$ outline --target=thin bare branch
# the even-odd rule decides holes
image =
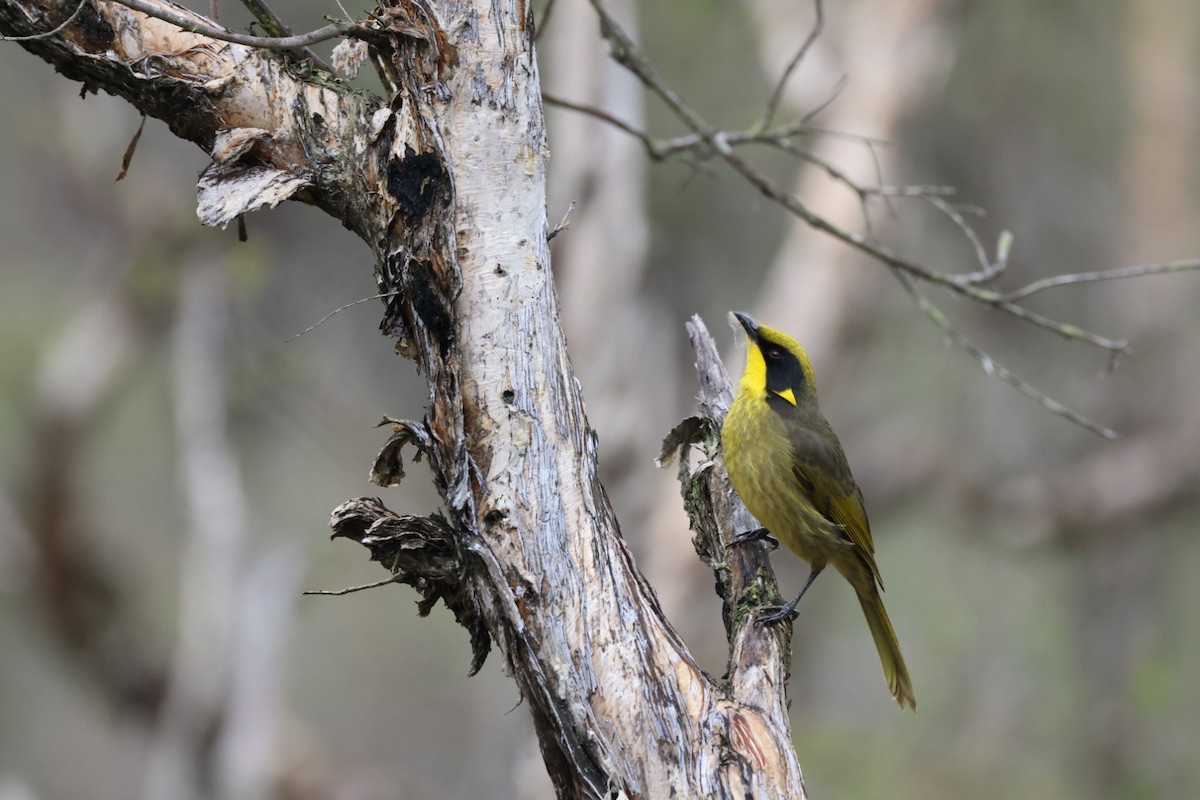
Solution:
[[[996,265],[989,264],[985,254],[980,258],[983,270],[965,275],[945,273],[898,254],[875,240],[868,225],[868,235],[839,227],[811,210],[797,195],[786,190],[740,155],[733,145],[745,141],[746,134],[733,135],[716,129],[685,103],[675,90],[668,85],[616,19],[606,9],[602,0],[589,0],[600,20],[602,34],[609,43],[611,57],[635,75],[704,144],[765,196],[814,228],[831,235],[892,269],[913,292],[922,310],[957,344],[975,357],[989,374],[995,375],[1059,415],[1103,436],[1115,435],[1109,430],[1068,409],[1012,375],[952,327],[941,312],[917,291],[913,280],[942,286],[953,292],[1071,340],[1083,342],[1108,351],[1111,356],[1128,350],[1128,342],[1104,337],[1031,311],[999,293],[977,285],[981,278],[989,279],[1007,263],[1007,249],[1003,239]],[[863,196],[866,191],[835,169],[829,173]],[[652,152],[653,139],[638,130],[637,134]],[[954,211],[965,230],[969,228],[958,211]],[[974,247],[978,237],[968,236]],[[977,258],[982,248],[976,247]]]
[[[980,274],[987,275],[991,273],[992,265],[984,246],[973,226],[966,221],[960,208],[946,201],[941,195],[922,195],[923,199],[953,222],[970,244],[980,266]],[[983,214],[982,209],[972,208],[971,211]]]
[[[1032,311],[1016,303],[1010,301],[991,291],[972,286],[964,286],[960,293],[972,299],[1054,333],[1065,339],[1083,342],[1114,353],[1126,352],[1130,347],[1126,340],[1115,340],[1092,333],[1075,325],[1058,321]]]
[[[25,36],[0,36],[0,41],[7,41],[16,42],[29,41],[43,38],[47,38],[60,32],[72,23],[78,17],[88,0],[81,0],[72,13],[64,22],[53,29],[42,33]]]
[[[812,46],[818,38],[824,27],[824,13],[822,0],[814,0],[815,20],[808,35],[785,68],[767,103],[762,117],[754,130],[765,131],[770,127],[781,102],[783,93],[794,71],[803,60]]]
[[[983,267],[978,271],[959,275],[954,278],[962,285],[977,287],[994,284],[1006,271],[1008,264],[1008,258],[1014,238],[1010,231],[1002,231],[997,242],[995,259],[989,259],[984,252],[978,256]],[[959,225],[964,231],[971,230],[971,240],[979,254],[982,247],[973,229],[965,220]],[[974,207],[953,206],[946,204],[947,208],[965,210],[983,216],[985,212]]]
[[[693,155],[702,159],[717,155],[708,137],[698,132],[664,139],[659,139],[600,108],[576,102],[548,93],[542,93],[545,104],[563,108],[594,117],[639,140],[652,160],[659,161],[678,155]],[[826,131],[809,128],[805,123],[793,123],[770,130],[720,131],[720,135],[729,146],[762,145],[771,146],[793,155],[819,164],[837,179],[841,179],[836,169],[807,149],[798,146],[791,140],[805,133],[831,134]],[[874,189],[865,189],[846,183],[857,192],[882,194]],[[868,138],[847,135],[870,147],[874,142]]]
[[[243,4],[250,12],[267,33],[275,37],[285,37],[292,36],[293,32],[289,25],[272,10],[264,0],[242,0]],[[308,47],[300,47],[293,50],[293,54],[300,58],[310,60],[319,68],[333,75],[333,68]]]
[[[805,131],[813,135],[819,135],[881,147],[893,145],[891,141],[877,137],[813,126],[806,126]]]
[[[649,138],[652,157],[656,160],[662,160],[678,154],[694,154],[701,158],[709,158],[717,155],[708,140],[700,134],[693,133],[666,139],[657,139]],[[789,145],[794,147],[790,140],[804,131],[796,125],[772,131],[759,133],[751,131],[725,131],[721,132],[728,144],[732,147],[750,145],[768,145],[783,149]]]
[[[267,4],[264,0],[240,0],[266,33],[274,37],[282,37],[291,36],[293,32],[288,24],[279,17]]]
[[[337,590],[306,590],[301,593],[306,596],[342,596],[361,591],[377,588],[399,582],[399,576],[392,576],[392,577],[371,583],[367,584],[348,587]]]
[[[794,194],[786,190],[738,154],[731,145],[729,135],[716,129],[691,109],[661,77],[621,26],[608,12],[600,0],[589,0],[600,16],[602,33],[609,40],[612,57],[628,69],[672,110],[681,121],[710,146],[730,166],[769,199],[783,207],[812,227],[829,234],[888,266],[906,273],[919,280],[944,286],[952,291],[1055,333],[1065,338],[1084,342],[1109,351],[1127,350],[1127,343],[1094,334],[1077,326],[1058,322],[1008,301],[997,293],[977,287],[955,275],[938,272],[925,265],[901,255],[859,233],[839,227],[812,211]]]
[[[1016,302],[1051,288],[1084,283],[1126,279],[1130,278],[1200,270],[1200,259],[1174,261],[1160,264],[1134,266],[1109,270],[1058,275],[1036,281],[1012,292],[1003,295],[1003,299],[1009,302]]]
[[[216,39],[246,46],[274,50],[292,50],[343,36],[370,40],[378,37],[379,33],[352,20],[335,20],[325,27],[301,35],[282,37],[262,37],[234,32],[210,24],[206,18],[196,15],[189,16],[145,0],[109,0],[157,19],[170,23],[190,32]]]
[[[287,339],[284,343],[289,343],[303,335],[307,334],[325,322],[338,313],[351,307],[374,300],[397,296],[401,292],[395,291],[378,294],[356,300],[346,304],[334,310],[312,325],[298,333]]]
[[[561,232],[570,228],[570,216],[576,206],[576,202],[572,201],[558,224],[551,230],[547,236],[547,242],[553,239]]]
[[[835,181],[842,184],[861,197],[876,193],[873,189],[862,187],[845,173],[826,159],[815,152],[807,148],[800,147],[788,139],[771,139],[768,144],[803,161],[819,168]]]
[[[954,196],[957,192],[954,187],[942,185],[914,185],[898,186],[884,185],[868,189],[873,193],[885,197],[918,197],[927,195]]]
[[[643,131],[607,112],[596,107],[571,101],[543,91],[542,98],[546,104],[567,109],[595,117],[640,140],[645,147],[649,155],[656,160],[661,160],[661,156],[656,142]]]
[[[847,83],[847,75],[841,75],[827,98],[805,114],[798,123],[799,127],[807,128],[809,124],[830,106],[841,94]]]
[[[892,271],[923,313],[939,328],[947,339],[974,358],[985,372],[1008,384],[1021,393],[1037,402],[1052,413],[1107,439],[1118,439],[1117,432],[1096,422],[1060,403],[1018,377],[991,357],[953,326],[942,311],[918,290],[912,276],[899,270]]]
[[[716,132],[699,114],[692,109],[681,98],[661,77],[633,40],[600,0],[589,0],[599,17],[602,35],[609,43],[611,57],[620,64],[630,70],[646,87],[650,89],[694,132],[710,137]]]

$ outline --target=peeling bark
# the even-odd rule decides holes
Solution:
[[[805,794],[786,715],[786,634],[750,624],[744,610],[770,596],[775,588],[761,546],[727,548],[732,533],[748,524],[716,459],[685,478],[689,509],[726,597],[731,656],[727,680],[715,681],[698,668],[634,564],[597,475],[597,446],[566,351],[550,267],[545,177],[546,145],[530,11],[526,4],[468,0],[438,4],[388,0],[375,18],[382,37],[371,45],[372,62],[396,94],[386,103],[299,69],[291,57],[205,39],[107,2],[89,8],[59,36],[24,43],[67,75],[124,97],[215,156],[201,181],[202,219],[212,225],[289,197],[318,205],[360,235],[374,253],[380,290],[390,294],[381,327],[429,377],[429,406],[423,422],[387,421],[395,431],[373,470],[383,484],[400,480],[399,448],[412,442],[429,461],[447,516],[412,517],[393,514],[371,497],[352,501],[334,511],[335,532],[360,540],[387,567],[423,592],[423,610],[441,597],[471,631],[477,668],[488,639],[496,642],[534,717],[545,762],[560,798],[800,798]],[[0,32],[27,36],[74,11],[74,2],[0,0]],[[701,355],[708,448],[728,400],[729,386],[706,331],[693,330]]]
[[[396,514],[387,509],[379,498],[363,497],[339,505],[331,514],[330,525],[334,532],[332,538],[344,537],[359,542],[371,552],[371,560],[378,562],[392,573],[396,581],[410,585],[423,596],[417,608],[421,617],[427,616],[438,600],[442,600],[471,635],[473,657],[469,674],[474,675],[481,667],[492,645],[487,628],[467,593],[462,569],[463,561],[458,547],[459,535],[441,515],[417,516]]]

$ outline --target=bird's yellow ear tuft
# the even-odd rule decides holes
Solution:
[[[797,402],[793,390],[789,388],[782,391],[775,392],[773,393],[790,403],[791,405],[796,406]]]

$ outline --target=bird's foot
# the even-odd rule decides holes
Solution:
[[[765,527],[761,527],[736,534],[730,541],[730,546],[737,546],[754,542],[761,542],[765,544],[772,550],[778,549],[780,543],[778,539],[771,535]]]
[[[760,611],[756,621],[758,625],[771,626],[780,624],[786,621],[790,622],[796,618],[798,614],[795,608],[795,604],[790,603],[785,605],[775,605],[763,607]]]

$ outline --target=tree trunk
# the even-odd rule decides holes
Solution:
[[[449,517],[399,517],[370,500],[352,501],[335,511],[336,533],[360,539],[383,564],[424,592],[426,608],[442,597],[472,634],[477,666],[494,639],[533,714],[549,775],[561,797],[803,797],[803,786],[786,715],[786,633],[752,625],[741,601],[762,602],[762,580],[773,586],[761,546],[723,549],[734,529],[733,498],[720,466],[711,462],[685,482],[690,510],[725,594],[732,657],[727,681],[703,675],[661,613],[653,592],[635,568],[596,474],[596,444],[566,352],[547,243],[544,129],[530,11],[524,3],[503,4],[482,0],[434,5],[400,0],[382,3],[370,39],[375,62],[392,96],[388,101],[352,91],[282,55],[205,38],[113,3],[89,2],[61,33],[21,43],[88,87],[116,93],[214,155],[200,182],[200,217],[208,225],[225,225],[241,214],[291,198],[317,205],[357,233],[375,253],[377,279],[389,297],[382,328],[397,338],[397,352],[416,361],[429,378],[430,402],[423,422],[392,421],[396,433],[374,470],[384,485],[400,478],[399,448],[412,442],[429,460]],[[0,0],[0,34],[26,36],[51,29],[76,11],[77,0]],[[708,413],[719,420],[730,389],[712,350],[702,360]],[[712,448],[712,422],[698,427]],[[693,339],[704,346],[707,334],[696,328]]]

